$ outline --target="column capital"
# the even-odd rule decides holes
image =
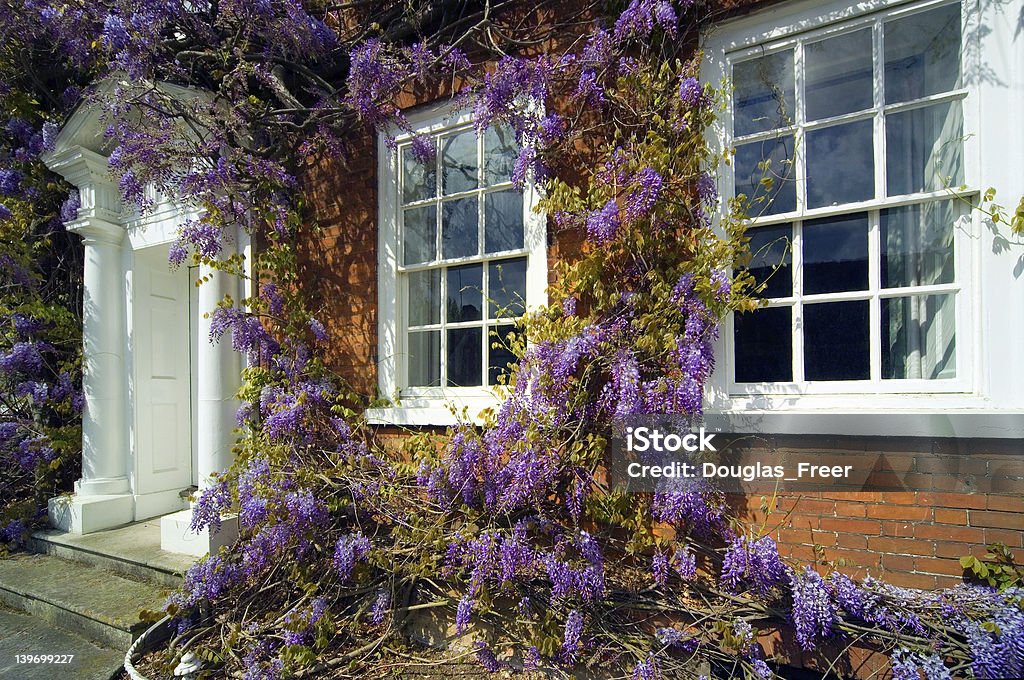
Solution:
[[[83,217],[66,224],[66,228],[69,232],[81,235],[86,243],[90,241],[119,245],[125,237],[125,229],[120,225],[94,217]]]

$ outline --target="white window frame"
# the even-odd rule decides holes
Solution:
[[[1017,254],[992,252],[988,226],[976,210],[955,231],[956,303],[957,378],[945,380],[884,380],[752,384],[734,382],[732,318],[724,319],[716,349],[721,364],[709,383],[707,416],[710,423],[725,430],[784,433],[887,434],[865,430],[865,416],[914,413],[921,416],[910,435],[1019,436],[1024,432],[1024,361],[1017,358],[1020,333],[1024,326],[1024,282],[1013,271]],[[1013,34],[1013,22],[997,8],[981,8],[977,0],[962,0],[962,72],[965,89],[935,99],[962,97],[964,182],[968,188],[958,193],[976,202],[985,187],[994,186],[1014,204],[1023,191],[1024,151],[1003,153],[1000,164],[981,164],[984,156],[1024,135],[1006,128],[1024,108],[1008,115],[1009,102],[1024,103],[1020,68],[1012,56],[1020,47]],[[868,25],[880,16],[890,19],[948,4],[948,0],[869,0],[855,5],[843,2],[793,2],[774,6],[712,27],[703,37],[702,79],[713,84],[724,82],[730,71],[730,58],[784,48],[798,42],[845,32]],[[877,222],[879,209],[950,197],[942,191],[799,211],[803,197],[798,194],[798,212],[760,217],[755,225],[786,224],[825,216],[869,212],[869,222]],[[848,294],[861,299],[878,295],[878,228],[874,223],[869,234],[871,291]],[[728,110],[708,133],[708,142],[723,153],[731,147],[732,122]],[[718,177],[723,197],[733,196],[732,167],[723,165]],[[873,308],[871,321],[872,371],[876,370],[879,319]],[[1009,417],[1013,425],[985,424],[977,416],[984,411]],[[981,76],[992,64],[1011,87],[996,85]],[[885,161],[876,148],[876,183],[884,182],[877,169]],[[1009,137],[1003,143],[992,143],[997,134]],[[794,244],[793,260],[799,257],[799,244]],[[1005,339],[1017,332],[1017,343]],[[795,151],[804,152],[798,141]]]
[[[400,181],[400,148],[416,134],[437,135],[462,128],[472,128],[472,117],[468,111],[452,111],[451,103],[439,105],[431,105],[408,115],[413,131],[384,131],[378,137],[378,385],[382,397],[393,401],[390,407],[368,409],[367,415],[370,423],[404,425],[446,425],[467,421],[479,421],[481,411],[498,406],[504,387],[409,387],[406,378],[407,299],[399,261],[401,246],[399,241]],[[540,197],[536,185],[528,183],[523,192],[524,228],[524,254],[527,260],[526,283],[526,313],[547,304],[546,217],[535,210]],[[482,262],[485,268],[488,261],[506,259],[504,253],[496,258],[478,257],[444,260],[444,267],[456,266],[464,262]],[[389,133],[395,135],[389,143]]]

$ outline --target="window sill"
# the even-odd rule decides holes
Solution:
[[[1024,410],[973,409],[913,410],[875,409],[768,410],[760,409],[706,411],[703,424],[710,430],[727,433],[777,435],[808,435],[904,437],[1024,439]]]
[[[495,395],[488,396],[468,396],[460,397],[454,396],[448,399],[415,397],[403,399],[401,405],[388,407],[367,409],[365,413],[368,423],[375,425],[416,426],[451,426],[467,422],[479,425],[483,423],[482,411],[498,408],[500,401]]]

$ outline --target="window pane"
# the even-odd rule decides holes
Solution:
[[[403,194],[403,202],[407,203],[436,196],[436,161],[426,165],[422,164],[413,157],[409,146],[402,148]]]
[[[478,386],[482,384],[481,376],[482,370],[482,328],[451,329],[447,333],[447,358],[448,386]]]
[[[443,206],[443,217],[442,246],[444,259],[470,256],[478,254],[478,200],[476,196],[445,202]]]
[[[805,103],[807,120],[816,120],[867,109],[873,107],[872,29],[862,29],[852,33],[807,44],[805,49],[806,69]]]
[[[408,265],[432,261],[436,258],[436,204],[417,208],[404,210],[404,263]]]
[[[753,312],[734,315],[735,382],[789,382],[793,380],[792,365],[792,320],[790,307],[761,308]]]
[[[750,211],[753,216],[761,214],[777,214],[795,210],[796,206],[795,182],[793,180],[793,137],[789,135],[770,140],[736,146],[735,163],[735,195],[745,194],[750,202]]]
[[[507,128],[502,126],[488,128],[484,138],[485,168],[485,181],[487,186],[510,181],[518,152],[518,146],[515,141],[513,132]]]
[[[812,208],[865,200],[873,198],[875,193],[874,182],[873,127],[872,120],[864,120],[806,132],[807,156],[807,180],[808,206]]]
[[[804,305],[803,311],[804,343],[804,370],[806,380],[857,380],[869,378],[869,302],[864,300]]]
[[[517,359],[509,347],[508,335],[516,331],[515,325],[505,325],[497,327],[491,327],[488,339],[489,354],[488,363],[488,385],[499,385],[498,375],[509,373],[509,365],[515,363]]]
[[[415,387],[422,386],[440,386],[440,331],[413,332],[408,334],[408,374],[409,386]]]
[[[866,290],[868,286],[868,222],[866,213],[857,215],[806,221],[803,232],[804,294],[813,294],[861,290]]]
[[[440,270],[435,269],[408,274],[409,288],[408,300],[409,318],[409,326],[417,326],[440,323]]]
[[[956,187],[963,183],[962,132],[963,125],[960,102],[949,102],[886,116],[886,152],[887,192],[891,196]]]
[[[482,318],[483,301],[482,284],[482,265],[478,264],[447,268],[447,308],[446,317],[449,322],[474,321]]]
[[[792,294],[792,272],[791,263],[792,255],[791,226],[786,225],[775,227],[767,227],[754,229],[749,232],[750,240],[751,261],[748,270],[759,284],[765,282],[766,288],[758,297],[770,298],[787,297]]]
[[[526,280],[527,259],[523,258],[490,263],[488,275],[489,279],[489,318],[507,317],[517,317],[525,314]]]
[[[733,124],[735,137],[790,125],[794,117],[794,80],[793,49],[776,53],[734,64],[733,69]]]
[[[955,89],[960,86],[960,63],[961,43],[960,4],[953,4],[886,23],[884,27],[885,77],[885,102],[891,103],[911,100]]]
[[[490,253],[522,249],[524,242],[523,211],[523,196],[518,191],[510,190],[485,194],[485,252]]]
[[[954,223],[956,219],[953,201],[937,201],[924,204],[881,210],[881,286],[887,288],[941,284],[954,282],[954,254],[953,245]]]
[[[474,130],[467,131],[442,139],[442,181],[444,194],[448,195],[478,188],[478,171],[477,138]]]
[[[882,377],[888,379],[946,379],[955,377],[956,358],[955,325],[955,305],[954,294],[912,296],[882,300],[881,313]]]

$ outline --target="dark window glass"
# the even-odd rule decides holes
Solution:
[[[447,333],[447,358],[448,386],[481,386],[482,356],[482,328],[472,328],[450,329]]]
[[[806,135],[807,159],[807,199],[809,207],[814,208],[871,199],[875,194],[874,182],[873,123],[870,119],[808,131]]]
[[[793,380],[792,363],[792,313],[790,307],[761,308],[753,312],[734,315],[735,377],[736,382],[789,382]]]
[[[869,378],[869,302],[865,300],[806,304],[803,309],[804,343],[804,366],[805,378],[810,381],[845,380],[860,380]]]
[[[525,311],[526,283],[526,271],[527,259],[506,260],[490,263],[488,272],[489,282],[489,318],[501,317],[505,318],[521,316]]]
[[[888,22],[884,25],[885,103],[907,101],[955,89],[960,86],[961,14],[960,4],[953,4]]]
[[[492,253],[523,248],[524,238],[523,211],[523,195],[515,190],[488,193],[485,197],[485,253]]]
[[[478,199],[474,196],[443,203],[443,217],[442,244],[443,258],[455,258],[478,255]]]
[[[866,213],[848,216],[807,221],[803,228],[804,294],[814,294],[861,290],[868,289],[868,222]]]
[[[805,48],[806,73],[805,95],[806,119],[817,120],[871,108],[873,99],[872,30],[867,28],[850,33],[807,44]]]
[[[493,385],[499,384],[499,375],[509,373],[509,365],[515,363],[516,357],[509,348],[508,335],[516,331],[515,325],[504,325],[499,327],[491,327],[488,339],[489,354],[488,367],[488,384]]]
[[[753,217],[762,214],[777,214],[796,210],[796,187],[793,170],[793,150],[794,140],[791,134],[773,139],[740,145],[736,146],[735,162],[735,195],[745,194],[750,202],[749,211]]]
[[[477,321],[482,318],[483,303],[482,284],[482,265],[466,265],[447,269],[447,321],[452,322]]]
[[[765,289],[758,296],[768,298],[789,297],[792,293],[792,269],[791,264],[792,256],[791,227],[787,225],[759,228],[749,231],[751,260],[748,270],[754,277],[758,284],[765,283]]]
[[[737,63],[733,67],[734,136],[740,136],[785,126],[790,124],[794,118],[794,52],[791,49]]]

